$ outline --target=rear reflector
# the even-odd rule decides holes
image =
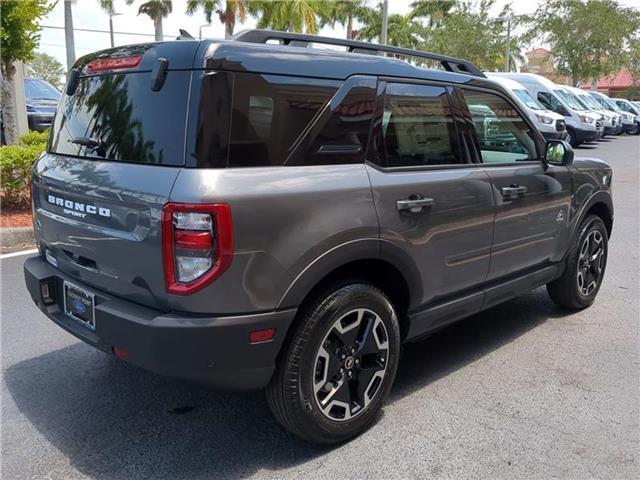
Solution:
[[[252,344],[262,343],[271,341],[274,338],[276,330],[275,328],[269,328],[271,329],[266,329],[254,331],[250,332],[249,337],[249,343]]]
[[[123,360],[127,360],[130,356],[130,352],[127,351],[123,349],[113,346],[112,349],[113,354],[118,358]]]
[[[212,237],[210,232],[180,230],[176,230],[174,235],[176,248],[191,249],[212,249]]]
[[[138,66],[143,56],[130,56],[128,57],[122,57],[99,59],[90,62],[87,66],[87,70],[89,73],[93,73],[101,71],[132,68]]]

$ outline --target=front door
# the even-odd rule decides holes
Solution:
[[[491,281],[560,260],[569,240],[569,211],[571,196],[571,179],[566,167],[545,165],[542,160],[544,145],[518,110],[507,98],[492,92],[463,88],[460,96],[466,105],[463,109],[475,133],[476,138],[474,151],[492,181],[495,209],[494,237],[491,252],[491,264],[487,281]]]
[[[381,229],[382,248],[401,248],[412,260],[412,264],[417,266],[421,280],[420,297],[413,300],[410,310],[419,311],[442,302],[452,301],[464,292],[472,292],[464,308],[470,313],[479,308],[482,302],[481,286],[488,273],[493,227],[492,187],[488,174],[481,168],[468,164],[459,147],[457,129],[452,117],[447,89],[442,86],[391,82],[381,84],[381,91],[386,90],[378,106],[383,107],[374,131],[374,145],[370,150],[368,170]],[[421,330],[433,325],[433,318],[424,320]]]

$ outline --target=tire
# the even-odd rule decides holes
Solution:
[[[370,427],[376,420],[395,378],[400,352],[400,329],[394,307],[382,291],[369,283],[354,281],[337,284],[318,295],[304,307],[284,347],[274,375],[266,391],[267,401],[276,419],[289,431],[308,442],[320,444],[333,444],[343,442],[358,435]]]
[[[547,285],[548,292],[553,301],[560,306],[572,309],[583,309],[589,307],[594,301],[601,286],[605,272],[608,252],[608,233],[603,221],[598,215],[588,215],[582,222],[567,258],[564,271],[561,277]],[[596,247],[601,249],[596,252]]]
[[[568,127],[567,132],[567,137],[564,139],[574,148],[576,147],[580,144],[577,142],[577,138],[574,130]]]

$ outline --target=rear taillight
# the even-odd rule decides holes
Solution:
[[[200,290],[220,276],[230,266],[233,255],[233,237],[230,205],[222,204],[191,204],[169,203],[163,207],[162,235],[163,241],[163,258],[167,291],[172,294],[187,295]]]

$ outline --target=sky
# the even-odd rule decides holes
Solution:
[[[109,31],[109,17],[100,7],[97,0],[76,0],[73,4],[73,18],[74,28],[104,30],[105,33],[75,31],[76,58],[94,51],[110,47]],[[115,33],[115,45],[153,41],[154,28],[152,20],[147,15],[137,15],[138,5],[144,1],[139,0],[128,6],[124,0],[114,0],[116,13],[122,14],[113,17],[114,31],[141,34],[137,35]],[[185,14],[186,0],[173,0],[173,12],[162,22],[165,36],[177,37],[179,28],[185,29],[195,37],[202,33],[203,38],[224,38],[224,28],[215,15],[211,26],[206,25],[204,13],[200,11],[191,16]],[[66,56],[64,30],[49,27],[64,27],[64,4],[60,0],[50,14],[44,18],[41,24],[43,26],[39,51],[47,53],[53,56],[66,66]],[[540,2],[535,0],[496,0],[494,8],[496,16],[505,4],[511,3],[515,14],[533,13]],[[407,13],[410,9],[411,0],[389,0],[389,13]],[[326,27],[318,33],[327,36],[345,38],[346,30],[337,24],[334,28]],[[249,17],[244,24],[236,24],[236,32],[244,29],[255,28],[255,19]],[[640,0],[621,0],[622,5],[640,7]],[[370,6],[377,4],[379,0],[367,0]]]

